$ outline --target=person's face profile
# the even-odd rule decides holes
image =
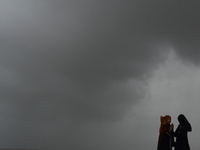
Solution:
[[[171,119],[170,117],[167,121],[168,125],[169,124],[171,123]]]

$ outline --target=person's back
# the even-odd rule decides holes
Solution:
[[[190,124],[187,120],[184,115],[180,114],[182,115],[179,115],[178,119],[179,123],[180,123],[175,132],[174,135],[176,138],[175,150],[190,150],[190,148],[188,140],[188,132],[192,131],[191,125]]]

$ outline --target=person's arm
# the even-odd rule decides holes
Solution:
[[[173,134],[176,138],[180,132],[180,125],[178,125],[178,126],[174,133]]]
[[[185,124],[187,125],[183,125],[180,131],[183,132],[189,131],[190,133],[192,130],[191,125],[189,124]]]
[[[173,132],[174,125],[173,124],[173,123],[170,125],[169,132]]]

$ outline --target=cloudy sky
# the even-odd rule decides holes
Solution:
[[[0,112],[0,148],[35,148],[85,150],[130,150],[139,149],[143,150],[156,149],[161,116],[171,114],[175,129],[178,125],[177,118],[181,112],[187,117],[193,128],[193,132],[189,133],[189,141],[192,150],[200,147],[199,139],[200,87],[200,46],[199,42],[200,36],[200,18],[199,1],[161,0],[70,0],[0,0]]]

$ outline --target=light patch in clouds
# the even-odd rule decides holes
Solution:
[[[189,135],[189,140],[191,148],[195,149],[200,146],[197,141],[199,135],[198,128],[200,124],[197,118],[200,112],[199,107],[200,103],[199,100],[200,76],[199,78],[200,71],[199,67],[195,66],[196,65],[182,63],[182,61],[178,59],[174,52],[171,52],[170,56],[164,65],[163,65],[155,72],[155,76],[150,80],[149,84],[150,94],[144,102],[140,104],[139,108],[143,107],[144,112],[149,112],[145,115],[149,117],[156,122],[150,123],[154,129],[152,135],[153,134],[155,138],[154,141],[158,140],[157,139],[159,126],[160,126],[160,116],[164,116],[164,115],[168,114],[172,116],[172,121],[175,126],[175,130],[178,125],[178,121],[177,118],[179,114],[183,113],[188,119],[192,126],[193,131]],[[155,127],[157,130],[156,132]]]

